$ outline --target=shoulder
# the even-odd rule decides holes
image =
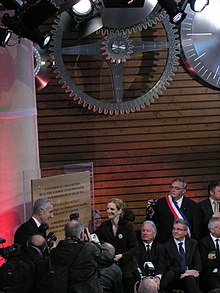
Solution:
[[[197,207],[198,207],[197,201],[196,203],[193,199],[189,198],[188,198],[184,196],[183,198],[183,202],[188,205],[190,206]]]
[[[204,199],[198,202],[198,204],[200,207],[204,207],[210,204],[210,200],[207,198],[205,199]]]

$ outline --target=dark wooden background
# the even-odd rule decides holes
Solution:
[[[122,115],[107,115],[95,113],[74,103],[61,87],[54,75],[47,87],[37,94],[40,158],[41,168],[45,168],[87,162],[94,162],[94,184],[95,204],[96,208],[101,210],[105,218],[106,202],[113,197],[118,197],[124,200],[136,215],[135,224],[138,227],[145,217],[146,201],[151,198],[158,198],[167,194],[172,178],[182,176],[188,181],[187,196],[199,200],[207,195],[207,186],[210,180],[219,179],[220,163],[220,94],[219,90],[203,85],[188,73],[181,60],[176,74],[166,91],[154,103],[138,112]],[[91,70],[91,62],[84,63],[84,69]],[[134,59],[129,74],[133,73]],[[140,61],[136,58],[137,68]],[[160,29],[153,31],[159,34]]]

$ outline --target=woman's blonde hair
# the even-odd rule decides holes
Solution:
[[[115,204],[117,209],[119,210],[122,209],[123,210],[126,206],[124,202],[125,201],[120,200],[122,199],[116,198],[112,198],[109,202],[110,204],[111,202]]]

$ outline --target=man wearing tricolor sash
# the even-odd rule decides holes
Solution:
[[[199,212],[199,208],[196,202],[190,199],[185,196],[186,191],[187,183],[184,178],[175,178],[172,182],[170,188],[170,193],[165,197],[161,198],[157,200],[154,209],[154,213],[151,218],[151,216],[147,215],[146,219],[151,219],[156,225],[158,230],[157,237],[157,241],[163,243],[172,237],[172,229],[173,223],[175,219],[183,219],[187,223],[188,229],[187,233],[190,238],[199,239],[200,235],[201,227],[201,221]]]

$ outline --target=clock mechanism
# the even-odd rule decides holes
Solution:
[[[206,83],[219,89],[220,87],[220,53],[219,55],[220,48],[220,19],[219,15],[220,7],[220,0],[210,0],[208,4],[203,11],[197,13],[191,10],[189,3],[185,10],[187,15],[181,24],[180,30],[180,34],[182,51],[183,55],[182,56],[185,63],[189,71],[196,75],[201,80]]]

